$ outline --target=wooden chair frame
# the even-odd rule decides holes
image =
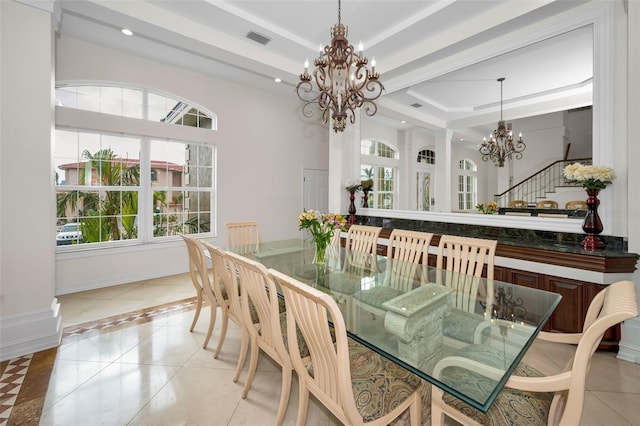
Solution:
[[[251,352],[249,370],[243,391],[242,398],[246,398],[254,378],[257,367],[259,355],[261,350],[282,367],[282,375],[281,396],[276,419],[276,425],[282,425],[286,412],[290,395],[293,367],[283,338],[280,317],[279,301],[276,284],[263,265],[233,252],[226,252],[227,258],[238,274],[240,286],[242,315],[245,326],[249,332]],[[251,305],[259,318],[255,324],[251,317]],[[289,339],[289,344],[297,339]]]
[[[299,389],[299,401],[297,425],[303,426],[306,422],[308,408],[309,394],[313,394],[330,412],[346,425],[365,425],[363,417],[358,410],[354,397],[351,379],[351,367],[345,323],[337,305],[331,296],[298,281],[286,275],[272,269],[268,272],[278,281],[284,294],[287,308],[287,334],[292,335],[299,331],[303,336],[309,350],[311,363],[305,362],[300,353],[296,339],[290,339],[290,351],[292,363],[298,375]],[[367,423],[369,425],[387,425],[409,408],[412,426],[420,425],[421,407],[421,391],[416,390],[385,415]],[[335,339],[334,343],[329,320],[333,325]],[[310,372],[310,365],[314,372]],[[375,399],[377,395],[370,396]]]
[[[242,222],[231,222],[225,223],[225,227],[227,239],[227,250],[233,249],[237,251],[239,247],[243,247],[243,253],[252,252],[256,250],[261,241],[260,237],[259,226],[256,221],[246,221]]]
[[[189,272],[192,283],[196,291],[197,300],[196,301],[196,308],[191,326],[189,332],[193,332],[199,317],[203,303],[205,299],[209,302],[211,307],[209,324],[206,336],[204,341],[203,348],[207,347],[215,325],[218,303],[213,293],[209,277],[204,251],[199,241],[192,237],[181,234],[188,250],[189,264]]]
[[[249,346],[249,332],[246,326],[243,318],[239,288],[235,272],[227,257],[226,252],[220,248],[203,241],[202,244],[208,251],[211,257],[211,261],[213,266],[213,288],[214,296],[218,302],[221,310],[222,320],[219,339],[214,354],[214,358],[218,357],[225,340],[229,318],[237,325],[241,332],[241,349],[233,381],[237,382],[246,360]],[[226,299],[221,291],[223,287],[225,290]]]
[[[447,286],[453,290],[453,308],[472,313],[475,313],[478,294],[485,299],[486,306],[485,311],[485,320],[489,320],[493,302],[493,286],[495,259],[495,252],[498,241],[448,235],[442,235],[439,242],[436,264],[437,270],[436,283]],[[484,322],[477,325],[474,335],[474,341],[479,338],[483,330],[490,327],[489,323]],[[463,342],[444,336],[446,343],[455,347],[460,347],[473,342]],[[486,287],[479,285],[486,264]],[[449,271],[442,277],[443,270]]]

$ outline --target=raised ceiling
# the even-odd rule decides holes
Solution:
[[[591,105],[593,72],[593,36],[591,27],[572,23],[577,10],[590,6],[587,0],[370,0],[343,0],[341,7],[342,22],[349,27],[349,41],[356,46],[361,40],[369,59],[376,58],[376,66],[386,90],[379,103],[378,118],[399,128],[452,129],[461,137],[476,139],[494,125],[499,116],[500,88],[497,78],[504,77],[504,113],[506,120]],[[237,82],[295,95],[293,91],[306,58],[313,60],[320,46],[330,42],[330,29],[338,20],[338,0],[244,1],[188,0],[75,1],[64,0],[56,2],[61,9],[59,33]],[[265,45],[246,37],[252,32],[271,40]],[[120,33],[122,27],[130,28],[135,35],[129,38]],[[283,83],[273,83],[277,76]]]

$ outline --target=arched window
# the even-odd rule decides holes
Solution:
[[[97,85],[59,85],[55,92],[57,106],[91,111],[120,116],[170,123],[174,124],[215,130],[217,125],[215,115],[206,113],[200,108],[186,101],[152,92],[142,88],[131,88]]]
[[[93,130],[69,128],[57,128],[54,156],[57,203],[57,224],[62,227],[56,238],[57,244],[67,246],[64,250],[73,250],[77,247],[107,245],[155,242],[163,238],[177,238],[179,234],[207,234],[214,228],[215,146],[187,140],[163,139],[144,134],[126,135],[113,128],[113,121],[106,116],[102,123],[98,117]],[[142,89],[99,86],[63,86],[56,89],[56,103],[60,106],[122,116],[215,130],[215,115],[174,97],[155,94]],[[73,232],[63,232],[65,223]]]
[[[476,164],[472,161],[468,159],[464,159],[459,161],[458,167],[459,171],[458,178],[458,208],[461,210],[470,210],[475,209],[477,197],[477,175],[476,177],[477,168]]]
[[[417,160],[418,163],[422,163],[434,165],[435,163],[435,151],[427,149],[419,151],[418,155]]]
[[[398,151],[394,148],[383,142],[375,140],[363,140],[361,143],[361,178],[363,182],[371,182],[368,206],[373,208],[390,209],[395,208],[395,196],[397,183],[398,155]],[[364,189],[368,188],[365,184]]]

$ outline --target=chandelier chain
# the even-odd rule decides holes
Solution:
[[[482,155],[482,161],[492,160],[497,167],[503,167],[506,160],[521,159],[523,156],[522,152],[525,150],[526,146],[522,138],[522,134],[520,134],[518,139],[514,141],[512,131],[508,129],[503,118],[503,83],[506,78],[502,77],[496,80],[500,83],[500,120],[497,128],[490,136],[488,141],[485,137],[480,147],[479,151]]]

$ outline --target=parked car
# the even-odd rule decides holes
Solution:
[[[64,245],[75,244],[83,242],[83,239],[79,223],[68,223],[63,225],[59,231],[56,236],[56,241],[57,245]]]

